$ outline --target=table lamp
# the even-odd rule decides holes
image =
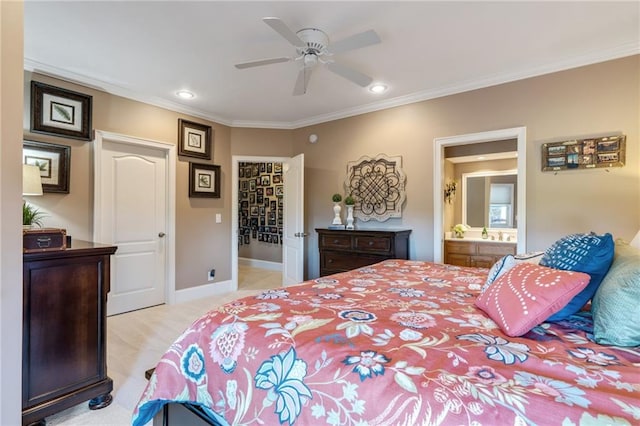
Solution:
[[[23,196],[42,196],[43,192],[40,171],[39,166],[23,164],[23,187],[22,192]]]

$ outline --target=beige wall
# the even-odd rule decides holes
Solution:
[[[71,146],[71,177],[69,194],[46,194],[42,197],[31,197],[30,202],[48,213],[44,226],[65,228],[73,238],[91,240],[93,231],[93,160],[92,143],[29,132],[30,82],[33,79],[93,96],[93,129],[177,144],[178,117],[212,126],[214,131],[213,160],[208,163],[221,165],[221,199],[188,198],[189,158],[178,158],[176,171],[176,289],[182,289],[207,283],[207,272],[212,268],[216,268],[216,282],[231,279],[229,234],[230,236],[231,183],[229,175],[231,169],[230,128],[222,125],[63,81],[46,76],[25,72],[24,93],[25,102],[24,113],[25,139],[43,141]],[[215,213],[222,213],[223,220],[221,224],[215,224]]]
[[[231,128],[231,138],[232,142],[231,147],[232,155],[241,156],[288,157],[293,156],[292,146],[293,136],[291,130],[269,129],[237,128]]]
[[[188,163],[179,160],[177,170],[177,289],[206,283],[206,270],[217,268],[216,280],[230,280],[230,233],[231,169],[232,156],[289,156],[305,153],[305,201],[308,260],[306,276],[315,277],[318,273],[317,237],[314,228],[328,226],[332,219],[331,195],[336,192],[343,193],[347,162],[382,153],[403,156],[407,197],[402,217],[384,222],[355,223],[359,227],[400,227],[413,229],[410,245],[412,258],[431,260],[433,256],[433,138],[522,126],[527,126],[527,250],[544,249],[557,238],[569,232],[611,232],[616,236],[630,238],[640,227],[640,186],[638,136],[640,55],[609,62],[418,103],[293,130],[231,128],[188,117],[213,126],[215,130],[214,163],[222,165],[222,198],[215,200],[187,198]],[[94,95],[94,128],[175,143],[177,120],[180,114],[42,76],[41,80]],[[627,134],[627,166],[610,170],[576,170],[555,174],[540,172],[541,143],[617,131]],[[52,212],[51,225],[68,226],[74,236],[90,238],[92,228],[90,143],[38,136],[34,138],[73,146],[71,195],[48,194],[37,202]],[[313,132],[320,137],[316,144],[309,143],[308,137]],[[214,224],[215,213],[222,213],[223,224]]]
[[[356,160],[363,155],[402,155],[406,181],[407,200],[402,219],[391,219],[380,227],[407,227],[413,229],[410,245],[412,258],[430,260],[433,256],[433,138],[523,126],[527,127],[527,209],[527,250],[543,250],[558,238],[568,233],[593,231],[613,233],[615,237],[631,239],[640,227],[640,155],[638,147],[640,107],[640,55],[631,57],[404,106],[295,130],[294,151],[305,153],[307,231],[312,235],[307,241],[309,275],[316,276],[318,272],[317,238],[313,228],[327,225],[331,218],[331,193],[343,191],[347,162]],[[541,144],[546,142],[619,131],[627,134],[627,166],[607,171],[601,169],[568,171],[556,173],[541,173]],[[308,136],[312,132],[319,136],[318,144],[309,144]]]
[[[0,6],[0,192],[0,425],[17,425],[21,423],[21,419],[22,313],[22,270],[20,266],[22,261],[21,221],[20,214],[22,179],[21,162],[22,142],[22,134],[23,24],[23,3],[1,1]]]

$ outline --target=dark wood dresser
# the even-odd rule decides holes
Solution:
[[[409,236],[412,230],[334,230],[317,228],[320,259],[320,276],[346,271],[379,262],[386,259],[409,259]]]
[[[74,240],[71,247],[63,250],[37,253],[24,253],[23,258],[23,339],[22,424],[27,425],[40,422],[48,416],[88,400],[90,409],[103,408],[111,402],[112,380],[107,376],[106,355],[106,303],[110,285],[110,257],[118,247]]]

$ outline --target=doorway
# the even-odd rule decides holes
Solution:
[[[237,242],[238,246],[238,290],[253,289],[268,289],[282,286],[282,278],[283,210],[284,206],[283,189],[283,162],[260,161],[262,162],[238,162],[238,182],[232,180],[232,184],[237,185],[239,193],[238,228]]]
[[[259,276],[266,286],[273,287],[275,267],[279,269],[279,286],[297,283],[303,281],[304,261],[303,202],[304,158],[302,154],[292,158],[281,157],[232,156],[232,236],[231,240],[232,284],[235,289],[239,289],[242,270],[243,288],[256,288],[261,284],[251,277]],[[239,262],[239,252],[241,247],[252,242],[272,250],[274,246],[280,248],[277,258],[280,262]],[[275,167],[276,163],[281,166],[278,172],[265,170],[261,172],[260,167]],[[276,175],[278,180],[275,185],[272,181]],[[260,269],[264,272],[261,276]]]
[[[518,214],[517,225],[517,253],[526,253],[526,126],[506,129],[440,138],[434,139],[434,216],[434,262],[443,262],[444,214],[443,197],[445,178],[444,173],[445,147],[478,144],[513,139],[517,139],[517,171],[518,177],[516,202]]]
[[[176,150],[175,145],[100,131],[96,131],[96,138],[94,142],[94,241],[118,246],[118,250],[112,258],[111,267],[111,289],[107,306],[107,314],[112,315],[173,301],[174,289],[175,170]]]

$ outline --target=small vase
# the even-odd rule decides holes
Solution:
[[[353,214],[354,206],[352,205],[347,205],[347,212],[346,225],[346,229],[351,230],[355,229],[354,226],[354,219]]]
[[[455,238],[464,238],[464,232],[462,232],[454,231]]]
[[[340,204],[336,202],[334,205],[333,209],[334,213],[334,218],[332,224],[335,225],[342,225],[341,217],[340,215],[341,211],[341,207]]]
[[[488,237],[488,233],[486,227],[484,227],[482,231],[482,239],[487,239]]]

